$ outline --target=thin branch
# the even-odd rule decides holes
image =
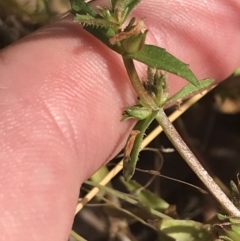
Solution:
[[[203,167],[182,139],[166,115],[163,109],[160,109],[160,110],[156,118],[159,123],[163,129],[165,133],[176,149],[182,157],[190,167],[196,174],[205,185],[208,189],[218,201],[221,205],[228,213],[229,215],[240,218],[240,212],[229,199],[226,195],[214,181],[213,179]]]

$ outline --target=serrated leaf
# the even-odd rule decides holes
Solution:
[[[196,87],[196,86],[190,83],[188,84],[184,87],[181,90],[171,97],[167,99],[166,104],[174,102],[178,100],[183,99],[186,97],[190,97],[189,96],[197,93],[201,90],[205,89],[211,85],[214,81],[213,79],[204,79],[199,81],[199,86]]]
[[[146,189],[142,189],[142,187],[140,184],[133,180],[126,182],[121,178],[122,183],[123,183],[130,193],[134,194],[137,198],[138,200],[141,204],[149,207],[159,211],[164,211],[169,208],[170,205],[164,200],[157,195]]]
[[[76,14],[74,18],[74,20],[83,24],[90,25],[96,28],[99,27],[107,29],[112,28],[118,28],[118,24],[108,21],[104,19],[96,19],[93,17],[89,15],[86,15]]]
[[[199,86],[199,81],[190,69],[187,64],[184,63],[169,53],[164,49],[163,48],[151,45],[144,45],[144,47],[139,51],[135,53],[129,54],[125,54],[124,56],[131,59],[134,59],[143,63],[153,68],[161,69],[179,76],[185,79],[195,86]]]
[[[109,35],[110,37],[112,33],[111,30],[112,29],[95,28],[91,26],[84,26],[84,29],[94,36],[104,44],[111,49],[116,52],[120,54],[122,53],[122,49],[120,48],[116,45],[111,45],[109,41]]]

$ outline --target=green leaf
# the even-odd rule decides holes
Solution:
[[[139,201],[142,205],[147,206],[156,210],[160,211],[164,211],[168,209],[170,205],[165,201],[157,195],[148,190],[144,188],[138,183],[136,181],[130,180],[129,182],[125,182],[122,177],[121,179],[122,183],[123,183],[130,193],[136,196]]]
[[[234,205],[238,208],[240,207],[240,194],[238,188],[234,182],[232,181],[230,181],[230,183],[232,194],[232,201]]]
[[[126,22],[125,21],[130,14],[136,6],[137,5],[142,1],[140,0],[128,0],[126,1],[126,5],[127,11],[125,17],[122,22]]]
[[[100,16],[98,14],[98,13],[92,8],[83,0],[70,0],[71,8],[73,13],[76,14],[89,15],[95,18]]]
[[[102,180],[104,179],[104,178],[109,172],[108,168],[106,166],[102,166],[101,168],[90,177],[90,181],[91,180],[94,182],[98,183]],[[105,193],[105,192],[101,190],[98,194],[97,199],[99,199],[106,194]],[[110,181],[107,185],[108,187],[112,187],[111,184],[111,183]]]
[[[232,230],[234,231],[239,237],[240,238],[240,226],[239,227],[240,223],[238,222],[238,224],[237,225],[231,225]],[[240,240],[240,239],[239,239]]]
[[[135,172],[135,168],[138,160],[138,156],[141,149],[141,146],[145,132],[146,130],[155,118],[158,113],[158,110],[154,111],[152,111],[152,112],[146,119],[140,120],[138,121],[133,130],[134,131],[139,131],[139,134],[134,137],[136,137],[134,140],[133,146],[129,147],[128,143],[126,144],[124,152],[123,165],[123,174],[126,181],[128,181],[131,179]]]
[[[232,239],[226,236],[219,236],[220,240],[221,241],[234,241]]]
[[[124,55],[125,57],[139,61],[153,68],[161,69],[179,76],[185,79],[191,83],[196,86],[199,86],[199,81],[190,69],[187,64],[184,63],[169,53],[164,49],[156,46],[150,45],[145,45],[140,51],[135,53],[129,54],[129,53]]]
[[[225,231],[225,235],[232,241],[239,241],[240,239],[240,235],[233,231],[229,230],[227,231]]]
[[[125,22],[127,18],[130,14],[132,11],[141,0],[111,0],[112,6],[112,8],[114,12],[117,16],[116,16],[119,21],[120,25]]]
[[[238,218],[233,218],[229,217],[229,219],[231,223],[231,227],[234,232],[239,235],[240,238],[240,219]]]
[[[172,97],[168,98],[165,104],[171,103],[181,99],[185,99],[183,98],[188,97],[191,95],[198,93],[199,91],[209,87],[214,81],[213,79],[204,79],[199,81],[199,86],[196,87],[196,86],[190,83],[188,84],[184,87],[178,92],[174,95]]]
[[[169,219],[167,218],[171,219],[170,217],[165,214],[158,211],[150,208],[146,206],[140,205],[140,203],[136,200],[132,198],[128,195],[125,193],[123,193],[114,189],[104,186],[101,185],[97,183],[90,181],[83,182],[94,187],[96,186],[97,187],[102,190],[115,196],[125,201],[134,205],[139,206],[144,209],[146,210],[157,218],[163,219],[161,218]]]
[[[94,36],[104,44],[111,49],[116,52],[120,54],[122,53],[122,49],[116,45],[111,45],[109,41],[109,36],[112,34],[111,29],[95,28],[91,26],[84,26],[84,29]]]
[[[123,121],[134,118],[135,119],[142,120],[147,118],[152,112],[152,110],[151,109],[147,107],[141,106],[137,105],[139,106],[133,106],[125,108],[124,112],[123,113],[123,119],[121,120],[125,120]]]
[[[219,220],[224,221],[229,221],[225,226],[229,227],[230,225],[231,229],[231,230],[223,228],[224,226],[224,224],[222,224],[222,232],[227,236],[221,236],[222,239],[228,241],[228,240],[235,241],[236,241],[240,240],[240,219],[238,218],[227,216],[228,215],[217,214]],[[234,182],[232,180],[231,187],[232,189],[237,188]],[[238,193],[238,190],[237,191]]]
[[[178,241],[213,241],[214,239],[213,235],[211,233],[210,227],[194,221],[188,220],[162,220],[159,225],[159,229],[169,236],[173,238]]]
[[[229,216],[218,213],[217,212],[217,216],[219,220],[224,221],[229,220]]]
[[[117,1],[120,1],[118,0],[110,0],[112,9],[114,9],[116,5]]]
[[[118,24],[108,21],[104,19],[96,19],[93,17],[89,15],[86,15],[76,14],[74,18],[75,21],[80,22],[86,25],[91,25],[96,28],[99,27],[107,29],[112,28],[117,28],[119,27]]]

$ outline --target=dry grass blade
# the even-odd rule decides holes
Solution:
[[[169,116],[169,120],[172,122],[174,121],[180,116],[195,103],[199,100],[210,91],[213,87],[211,89],[203,91],[203,92],[198,94],[191,98],[182,105],[179,110],[177,110],[172,114]],[[86,196],[82,198],[80,202],[77,205],[75,213],[76,215],[96,194],[101,190],[97,187],[94,187]],[[121,160],[108,174],[108,175],[98,184],[104,186],[122,170],[123,166],[123,161]],[[142,149],[144,148],[154,139],[162,132],[162,130],[161,126],[158,126],[143,140],[141,148]]]

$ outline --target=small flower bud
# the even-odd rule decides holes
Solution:
[[[146,36],[148,31],[147,30],[143,32],[145,33],[141,33],[141,31],[139,34],[130,36],[129,38],[122,40],[122,47],[125,51],[126,52],[132,54],[137,52],[141,50],[145,43]]]
[[[134,118],[141,120],[142,120],[148,117],[152,112],[152,110],[146,107],[140,106],[134,106],[126,108],[123,114],[123,120],[126,120]]]

